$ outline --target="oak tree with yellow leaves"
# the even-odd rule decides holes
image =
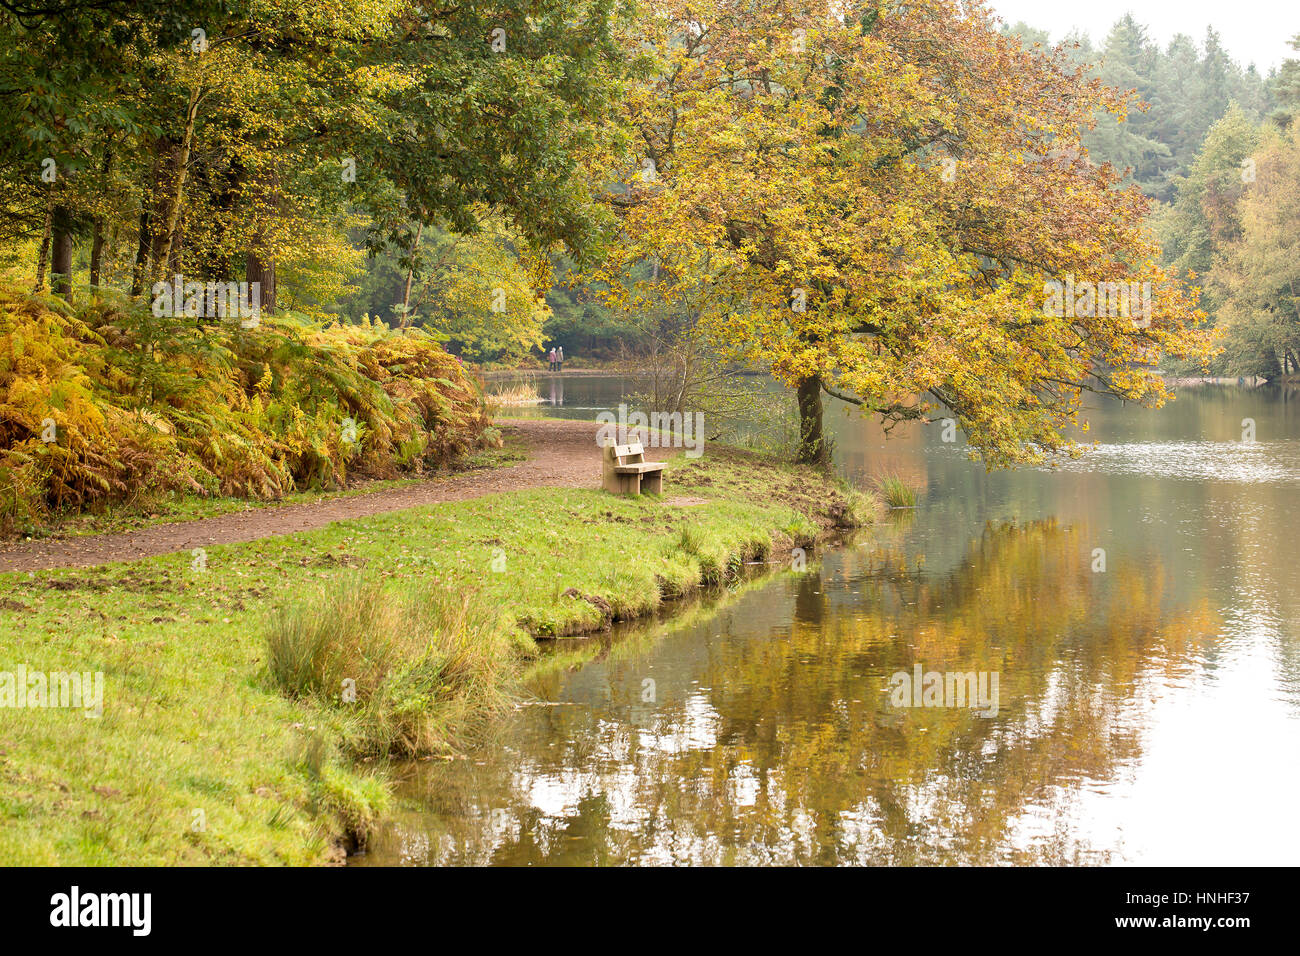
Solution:
[[[656,4],[625,39],[645,65],[644,78],[625,98],[636,145],[607,201],[620,215],[623,236],[602,271],[624,308],[661,297],[689,302],[732,358],[764,369],[798,393],[801,461],[825,460],[822,396],[838,397],[890,422],[924,419],[945,408],[989,465],[1040,461],[1049,453],[1075,450],[1068,428],[1078,421],[1083,393],[1096,390],[1159,406],[1169,395],[1155,367],[1163,355],[1200,359],[1211,349],[1194,296],[1159,269],[1156,246],[1143,225],[1149,205],[1138,189],[1118,187],[1123,171],[1092,163],[1079,139],[1099,108],[1123,118],[1129,102],[1072,66],[1064,52],[1031,52],[999,33],[980,3],[935,0],[832,2],[695,0]],[[643,260],[656,266],[641,282],[618,282]]]

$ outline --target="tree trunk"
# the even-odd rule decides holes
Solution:
[[[275,265],[273,261],[265,262],[254,252],[250,251],[246,257],[246,278],[250,287],[250,297],[253,282],[260,282],[260,308],[265,311],[273,311],[276,307],[276,276]]]
[[[166,170],[175,147],[174,143],[164,137],[152,141],[150,145],[152,160],[148,183],[148,190],[142,199],[139,237],[131,290],[132,296],[138,296],[150,285],[153,271],[160,268],[157,256],[161,246],[160,238],[156,233],[158,223],[164,221],[164,200],[166,181]]]
[[[181,272],[181,265],[184,253],[185,229],[183,223],[175,230],[167,268],[167,275],[173,275]]]
[[[73,249],[70,211],[66,205],[61,204],[55,207],[52,219],[51,281],[53,293],[71,299],[72,293],[72,255]]]
[[[399,323],[401,328],[406,328],[409,323],[409,304],[414,270],[422,235],[423,224],[421,221],[417,228],[411,253],[411,258],[406,279],[402,304],[403,308]]]
[[[186,116],[186,121],[181,143],[176,153],[170,186],[165,224],[161,237],[162,244],[155,266],[175,270],[178,264],[173,258],[173,252],[176,246],[179,222],[184,200],[184,190],[193,143],[200,93],[198,86],[191,91]]]
[[[39,248],[36,278],[33,291],[39,293],[43,291],[45,282],[45,276],[50,248],[54,203],[52,193],[47,207],[41,243]]]
[[[90,284],[93,288],[98,286],[100,282],[102,260],[104,241],[104,224],[102,216],[96,215],[93,221],[92,244],[90,263]],[[112,154],[111,142],[106,146],[102,170],[105,186],[107,185],[108,175],[111,169]]]
[[[800,419],[800,433],[798,453],[798,463],[822,466],[829,463],[829,450],[826,445],[823,424],[823,408],[821,396],[821,381],[819,376],[812,376],[800,382],[797,391]]]
[[[104,242],[103,227],[101,219],[97,217],[94,222],[90,264],[90,284],[93,288],[100,284],[100,277]]]
[[[148,207],[150,228],[148,265],[150,270],[146,273],[145,285],[159,278],[168,280],[166,261],[163,257],[167,234],[167,226],[171,210],[169,199],[174,195],[175,186],[179,173],[176,165],[180,152],[180,145],[173,139],[164,136],[155,143],[154,169]]]
[[[139,219],[139,238],[132,277],[131,292],[132,297],[138,296],[143,292],[149,265],[149,252],[151,244],[150,233],[150,224],[151,220],[146,198],[144,207],[141,212]]]
[[[264,220],[253,233],[246,256],[246,279],[250,285],[250,297],[252,282],[260,282],[260,305],[263,310],[274,311],[277,304],[276,269],[274,258],[274,246],[268,243],[267,238],[271,231],[269,223]],[[280,206],[278,173],[273,170],[259,175],[242,172],[243,188],[242,202],[246,205],[262,205],[268,212],[259,216],[266,215],[268,219],[274,219],[278,214]]]

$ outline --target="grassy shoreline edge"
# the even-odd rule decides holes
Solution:
[[[354,519],[302,534],[210,548],[206,569],[195,570],[188,553],[90,569],[0,575],[0,671],[104,672],[106,686],[100,719],[65,708],[0,708],[0,862],[34,864],[314,864],[338,862],[345,846],[363,841],[390,805],[382,755],[438,752],[472,739],[479,695],[496,700],[537,653],[533,638],[585,634],[653,613],[666,602],[733,579],[747,561],[785,562],[789,551],[873,520],[877,503],[819,473],[733,449],[712,447],[703,459],[673,459],[662,498],[618,499],[597,490],[535,489]],[[466,661],[467,649],[423,646],[412,661],[412,641],[384,643],[390,656],[357,690],[362,707],[345,705],[334,687],[338,669],[288,695],[269,658],[275,619],[314,605],[327,621],[345,618],[312,596],[334,592],[361,581],[394,598],[370,600],[392,635],[404,635],[401,609],[413,591],[455,594],[500,612],[507,625],[486,661]],[[416,620],[438,617],[415,607]]]

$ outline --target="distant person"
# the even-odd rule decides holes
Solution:
[[[562,367],[564,359],[564,355],[562,345],[557,349],[556,358],[557,362],[556,367],[556,371],[562,372]]]
[[[557,362],[557,354],[556,350],[553,346],[549,353],[549,371],[555,371]]]

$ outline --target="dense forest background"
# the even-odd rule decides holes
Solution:
[[[1129,113],[1124,123],[1104,114],[1084,139],[1093,160],[1130,170],[1128,177],[1158,202],[1151,223],[1163,246],[1165,263],[1202,290],[1202,307],[1225,334],[1225,349],[1211,368],[1218,374],[1275,377],[1300,370],[1300,301],[1295,297],[1300,245],[1296,237],[1300,218],[1300,150],[1294,118],[1300,106],[1300,60],[1288,59],[1280,69],[1262,77],[1253,65],[1242,66],[1228,55],[1212,27],[1198,44],[1191,36],[1177,35],[1162,49],[1131,15],[1117,21],[1099,48],[1086,34],[1065,39],[1073,59],[1112,87],[1135,90],[1146,108]],[[1005,28],[1029,44],[1047,45],[1047,35],[1024,23]],[[1300,35],[1290,45],[1300,51]]]
[[[1093,161],[1121,168],[1157,204],[1151,223],[1164,248],[1165,262],[1202,290],[1202,308],[1225,332],[1225,350],[1210,368],[1215,374],[1276,377],[1300,370],[1300,303],[1294,298],[1300,252],[1296,226],[1300,221],[1300,153],[1292,120],[1300,106],[1300,59],[1291,59],[1267,75],[1230,57],[1213,27],[1199,40],[1178,34],[1163,48],[1150,38],[1147,28],[1131,15],[1118,20],[1100,44],[1086,34],[1067,36],[1062,42],[1079,68],[1121,91],[1135,90],[1142,107],[1130,111],[1123,121],[1103,111],[1084,139]],[[556,279],[529,327],[509,343],[476,336],[467,312],[448,304],[456,274],[476,261],[476,248],[450,246],[446,235],[424,236],[413,311],[426,316],[438,313],[454,337],[448,347],[476,358],[513,363],[560,342],[579,364],[642,354],[662,340],[672,316],[615,315],[588,288],[568,283],[573,263],[558,256],[552,263]],[[408,262],[393,254],[380,254],[366,262],[358,291],[340,299],[339,310],[355,320],[367,315],[399,320]],[[1022,22],[1002,28],[1028,45],[1052,46],[1047,33]],[[1200,372],[1172,361],[1170,372]],[[1290,43],[1300,52],[1300,36]]]
[[[563,346],[570,367],[617,361],[636,374],[635,400],[654,411],[702,410],[720,427],[755,410],[754,370],[788,386],[772,410],[801,461],[825,461],[824,394],[892,422],[924,418],[931,398],[946,408],[985,460],[1007,465],[1066,450],[1084,387],[1159,405],[1166,373],[1282,378],[1300,370],[1300,57],[1265,75],[1230,58],[1213,30],[1158,46],[1131,15],[1118,21],[1100,45],[1076,35],[1055,46],[1030,25],[1005,26],[950,0],[904,6],[788,3],[638,6],[615,0],[502,0],[491,8],[407,0],[187,0],[0,0],[0,525],[141,494],[157,487],[252,497],[423,471],[497,441],[480,404],[474,367],[541,367],[547,348]],[[1153,286],[1156,322],[1140,325],[1102,309],[1048,316],[1043,277],[1068,276]],[[209,289],[243,283],[262,324],[232,323]],[[1198,302],[1223,349],[1199,324]]]
[[[0,95],[11,107],[7,121],[24,131],[0,151],[0,274],[28,287],[58,281],[139,292],[182,257],[206,275],[239,271],[262,280],[267,304],[312,317],[424,327],[453,354],[486,366],[540,363],[546,349],[561,343],[572,365],[651,355],[690,323],[671,309],[620,312],[581,279],[570,252],[541,252],[555,236],[529,235],[483,215],[487,208],[504,208],[527,224],[530,206],[552,211],[575,197],[527,195],[509,171],[485,168],[481,161],[507,139],[533,162],[567,168],[600,136],[599,123],[575,124],[572,111],[598,117],[613,79],[605,74],[610,38],[558,21],[527,42],[582,52],[580,84],[546,78],[545,56],[534,57],[532,75],[491,75],[479,59],[453,57],[437,76],[385,85],[384,76],[432,68],[414,61],[410,41],[388,34],[381,3],[371,21],[311,18],[275,1],[262,4],[284,24],[275,37],[235,56],[238,22],[224,23],[217,3],[188,55],[175,45],[192,33],[190,21],[170,23],[163,5],[144,2],[106,34],[94,30],[28,31],[0,55]],[[1233,60],[1212,28],[1199,40],[1180,34],[1162,48],[1134,17],[1126,15],[1099,44],[1087,35],[1070,35],[1062,43],[1079,69],[1141,100],[1122,120],[1102,110],[1084,140],[1092,160],[1119,168],[1156,203],[1150,222],[1170,267],[1201,291],[1201,306],[1224,334],[1225,349],[1211,367],[1216,374],[1279,377],[1300,370],[1300,239],[1300,150],[1293,118],[1300,105],[1300,58],[1266,74]],[[470,190],[420,180],[420,151],[445,149],[457,137]],[[515,110],[520,120],[487,144],[477,118]],[[372,88],[347,86],[341,63],[372,61]],[[417,139],[384,142],[365,135],[383,122],[417,129]],[[1030,45],[1050,46],[1048,34],[1021,22],[1002,29]],[[439,97],[413,108],[410,83],[426,83]],[[582,222],[550,249],[581,249]],[[537,97],[506,92],[510,84],[539,83]],[[46,151],[39,188],[33,188],[33,154]],[[164,115],[188,117],[188,125],[161,127]],[[434,213],[447,228],[417,226]],[[90,129],[109,132],[96,142],[81,134]]]

